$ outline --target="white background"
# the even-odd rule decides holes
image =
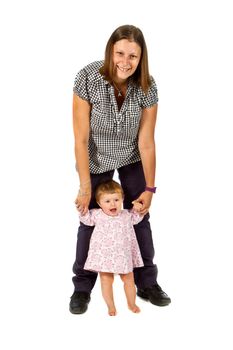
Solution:
[[[65,349],[86,348],[117,349],[128,346],[137,349],[155,348],[160,350],[181,349],[232,349],[230,330],[232,323],[232,247],[230,238],[233,232],[232,217],[233,174],[232,167],[232,77],[232,16],[229,1],[157,0],[153,1],[70,1],[18,1],[1,1],[0,16],[1,50],[0,79],[1,119],[0,132],[1,186],[0,299],[1,335],[2,349]],[[73,291],[71,279],[74,259],[78,221],[73,203],[79,186],[74,166],[72,119],[72,90],[75,74],[86,64],[103,58],[106,42],[115,28],[123,24],[134,24],[142,29],[148,46],[151,73],[157,81],[160,100],[156,132],[157,152],[157,192],[150,212],[159,271],[158,282],[172,299],[172,304],[162,309],[138,299],[142,312],[136,315],[127,310],[121,281],[115,278],[115,296],[118,313],[117,317],[108,317],[106,308],[101,296],[99,282],[95,286],[88,312],[77,317],[68,312],[69,298]]]

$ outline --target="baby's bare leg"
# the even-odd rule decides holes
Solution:
[[[122,280],[124,283],[124,288],[126,296],[129,309],[135,313],[139,313],[140,312],[140,308],[135,304],[136,296],[136,290],[134,280],[133,272],[131,272],[127,274],[121,274],[120,276]]]
[[[113,285],[114,277],[113,273],[108,273],[100,272],[99,275],[100,273],[101,288],[103,297],[108,307],[108,312],[110,316],[115,316],[116,314],[116,310],[114,302],[113,294],[113,290],[112,285]]]

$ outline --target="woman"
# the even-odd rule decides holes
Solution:
[[[73,108],[73,118],[75,145],[76,166],[79,176],[80,188],[75,202],[78,210],[84,215],[90,209],[99,207],[94,198],[95,187],[100,183],[113,178],[114,170],[118,171],[120,181],[125,195],[123,208],[130,209],[133,203],[141,203],[141,214],[145,215],[143,220],[134,227],[143,260],[144,266],[134,271],[135,283],[137,287],[137,295],[156,305],[163,306],[168,304],[172,301],[157,283],[157,268],[153,261],[154,251],[148,213],[155,187],[155,152],[154,131],[156,122],[157,106],[158,99],[155,81],[149,74],[147,51],[146,44],[141,30],[131,25],[124,25],[114,31],[108,41],[105,53],[105,60],[92,63],[83,68],[76,76],[74,87]],[[85,271],[83,267],[86,260],[93,227],[89,227],[81,223],[79,227],[75,262],[73,268],[75,275],[73,279],[75,289],[70,302],[70,312],[77,314],[83,313],[87,310],[91,291],[94,286],[97,276],[95,272]]]

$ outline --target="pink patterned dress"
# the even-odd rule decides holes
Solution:
[[[80,221],[86,225],[95,226],[91,237],[88,255],[84,268],[84,269],[98,272],[106,272],[120,274],[126,274],[133,271],[133,268],[144,266],[133,226],[141,221],[144,218],[136,212],[131,210],[123,210],[116,216],[110,216],[106,214],[100,209],[91,209],[83,216],[80,215]]]

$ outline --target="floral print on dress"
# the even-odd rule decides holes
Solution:
[[[143,218],[143,216],[138,214],[136,211],[123,209],[117,216],[110,216],[106,214],[100,209],[91,209],[84,215],[80,215],[80,220],[83,224],[95,227],[92,234],[90,242],[88,256],[84,266],[85,270],[100,272],[105,272],[121,274],[126,274],[133,271],[134,268],[144,266],[140,251],[133,226],[139,223]]]

